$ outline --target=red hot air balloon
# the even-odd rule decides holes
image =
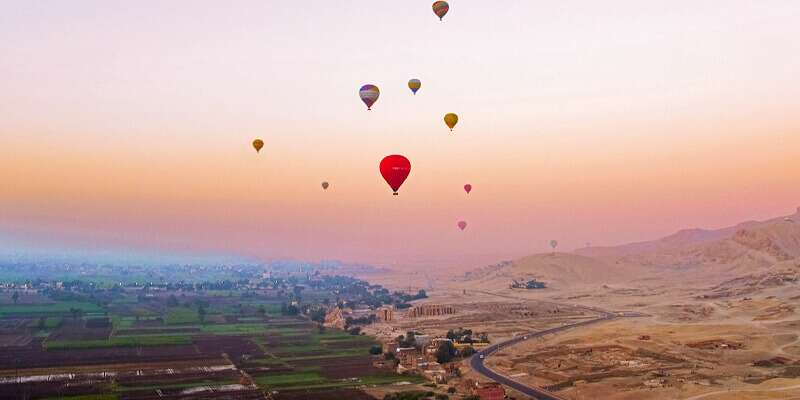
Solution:
[[[470,193],[472,189],[472,185],[470,184],[466,184],[465,186],[464,184],[464,189],[468,195]]]
[[[464,231],[467,226],[467,222],[465,221],[459,221],[458,224],[457,224],[460,229],[460,230]]]
[[[388,155],[380,163],[380,173],[392,189],[394,195],[398,195],[397,192],[408,176],[410,172],[411,166],[409,160],[405,157],[401,155]]]

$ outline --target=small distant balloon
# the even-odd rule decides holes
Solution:
[[[414,95],[421,87],[421,81],[418,79],[412,79],[408,81],[408,86],[409,88],[412,92]]]
[[[556,246],[557,248],[558,242],[557,240],[556,240],[550,240],[550,242],[549,242],[551,249],[552,247],[555,251]]]
[[[446,124],[446,125],[450,128],[451,132],[458,122],[458,116],[453,113],[449,113],[444,116],[444,120]]]
[[[370,84],[366,84],[361,87],[359,91],[359,95],[361,99],[367,106],[370,111],[372,106],[378,99],[380,92],[377,86]]]
[[[411,167],[410,162],[407,158],[401,155],[389,155],[382,159],[379,166],[379,169],[382,176],[392,189],[394,195],[398,195],[398,190],[407,178],[410,172]]]
[[[329,186],[329,183],[327,181],[323,181],[321,184],[322,188],[325,190],[327,190]]]
[[[470,193],[472,189],[472,185],[470,184],[465,184],[464,187],[465,192],[468,194]]]
[[[445,1],[437,1],[433,3],[432,8],[434,12],[440,19],[440,21],[442,20],[444,16],[448,13],[449,9],[449,4]]]
[[[258,153],[263,148],[264,144],[264,142],[260,139],[255,139],[252,143],[252,145]]]
[[[467,226],[467,222],[465,221],[459,221],[457,224],[457,225],[461,231],[465,230]]]

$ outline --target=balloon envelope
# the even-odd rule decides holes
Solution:
[[[467,226],[467,222],[465,221],[459,221],[458,224],[457,224],[460,229],[460,230],[464,231]]]
[[[256,150],[258,153],[263,148],[264,144],[264,142],[260,139],[255,139],[252,143],[253,146]]]
[[[322,188],[325,190],[329,187],[329,183],[325,181],[321,183]]]
[[[401,155],[389,155],[380,162],[379,168],[382,176],[392,189],[395,195],[408,176],[411,168],[410,161],[405,157]]]
[[[408,86],[413,93],[414,95],[421,87],[421,81],[418,79],[412,79],[408,81]]]
[[[551,240],[549,243],[552,248],[555,249],[557,247],[558,243],[559,242],[555,240]]]
[[[470,184],[466,184],[465,186],[464,184],[464,189],[468,195],[470,193],[472,189],[472,185]]]
[[[445,1],[437,1],[433,3],[432,8],[435,14],[442,20],[442,18],[446,15],[449,10],[449,4]]]
[[[444,120],[446,124],[446,125],[450,128],[451,132],[458,122],[458,116],[453,113],[449,113],[445,115]]]
[[[377,86],[370,84],[366,84],[361,87],[359,91],[359,95],[361,99],[367,106],[369,111],[371,110],[371,106],[379,99],[380,92]]]

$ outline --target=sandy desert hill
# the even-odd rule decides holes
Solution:
[[[796,213],[763,221],[750,221],[719,229],[687,229],[657,240],[607,247],[595,247],[579,249],[573,253],[549,253],[537,254],[471,271],[464,275],[463,280],[496,289],[508,286],[512,279],[538,279],[550,283],[553,288],[563,288],[578,285],[599,285],[608,283],[651,284],[655,282],[669,283],[690,281],[730,287],[742,283],[782,281],[787,273],[794,276],[800,269],[800,208]]]

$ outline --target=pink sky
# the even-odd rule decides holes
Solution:
[[[75,246],[126,246],[146,249],[233,253],[262,258],[338,259],[396,266],[447,265],[471,266],[546,250],[548,239],[558,239],[564,249],[649,239],[688,227],[715,227],[791,213],[800,203],[800,29],[796,21],[800,6],[796,1],[687,1],[669,2],[508,1],[499,6],[478,0],[453,0],[443,23],[432,14],[429,1],[240,1],[224,7],[212,1],[112,2],[98,1],[67,2],[14,1],[4,7],[0,27],[0,233]],[[396,152],[410,158],[413,172],[397,197],[377,173],[380,158]],[[358,88],[368,82],[381,87],[381,98],[369,113],[357,97]],[[446,112],[456,112],[461,120],[452,135],[441,120]],[[422,89],[413,97],[405,84],[410,77],[422,79]],[[266,144],[258,156],[248,145],[257,136]],[[455,225],[462,218],[470,223],[463,233]],[[462,192],[465,182],[475,186],[469,197]],[[326,193],[319,186],[324,179],[332,184]]]

